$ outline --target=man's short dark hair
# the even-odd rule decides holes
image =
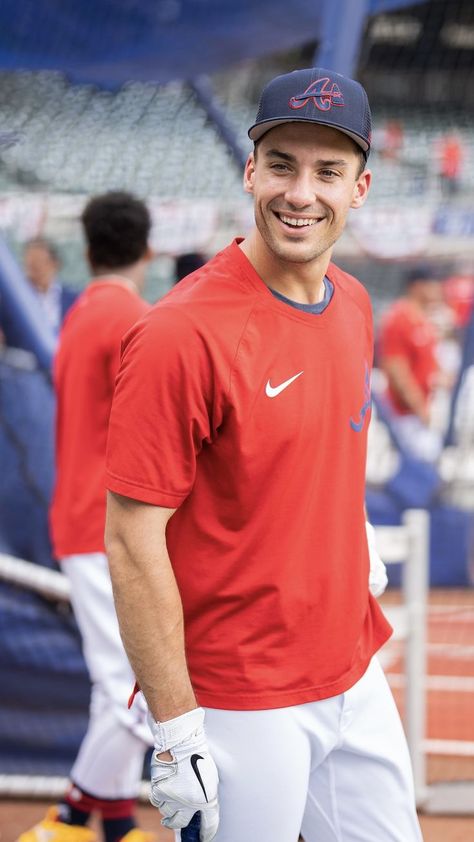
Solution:
[[[411,267],[405,274],[405,285],[408,287],[415,283],[436,281],[441,282],[443,276],[442,275],[438,267],[429,263],[423,262]]]
[[[206,262],[207,258],[202,254],[198,252],[189,252],[177,255],[175,263],[176,283],[202,266]]]
[[[89,200],[81,216],[88,248],[88,256],[92,267],[110,269],[130,266],[142,258],[147,251],[151,222],[150,214],[144,202],[129,193],[120,191],[112,191],[95,197]]]

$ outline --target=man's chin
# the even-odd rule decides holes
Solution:
[[[282,260],[289,263],[300,264],[310,263],[318,259],[328,248],[322,245],[319,247],[314,245],[309,248],[307,244],[302,243],[298,244],[293,243],[287,245],[279,243],[273,252]]]
[[[272,230],[271,226],[257,226],[269,252],[278,260],[292,264],[306,264],[315,261],[332,247],[333,242],[327,242],[311,240],[303,235],[299,240],[289,234],[287,238],[279,231]]]

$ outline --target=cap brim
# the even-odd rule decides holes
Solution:
[[[301,118],[288,119],[286,116],[285,118],[262,121],[253,125],[249,130],[248,135],[251,140],[255,142],[259,140],[262,136],[275,127],[287,123],[296,123],[300,122],[317,124],[326,126],[342,132],[348,136],[361,148],[363,152],[367,154],[370,149],[369,144],[360,136],[335,123],[328,123],[327,121],[314,119]]]

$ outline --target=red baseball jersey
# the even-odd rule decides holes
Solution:
[[[125,338],[109,428],[107,484],[112,491],[153,505],[177,508],[167,527],[167,542],[184,609],[187,661],[197,697],[201,705],[226,709],[264,709],[298,704],[340,694],[362,676],[373,654],[390,635],[390,627],[368,589],[369,564],[364,514],[366,440],[370,409],[369,373],[372,359],[372,320],[368,295],[357,281],[332,265],[327,273],[335,288],[330,304],[320,316],[301,312],[275,298],[235,242],[168,294]]]
[[[435,376],[439,368],[436,355],[437,335],[434,327],[431,322],[408,301],[401,299],[394,303],[382,319],[380,333],[380,357],[382,366],[386,359],[393,357],[399,357],[405,360],[413,376],[425,397],[427,403],[433,388]],[[399,394],[389,384],[387,391],[390,402],[396,412],[401,415],[409,414],[413,411],[405,404]]]
[[[105,477],[105,462],[107,431],[115,379],[120,361],[120,343],[125,332],[149,309],[149,305],[122,282],[106,279],[92,282],[81,295],[67,316],[62,328],[54,366],[54,380],[57,399],[56,432],[56,482],[50,516],[54,554],[59,558],[74,554],[104,551],[105,502],[106,498]]]

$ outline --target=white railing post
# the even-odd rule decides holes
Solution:
[[[408,510],[403,517],[403,523],[407,531],[408,543],[408,553],[404,563],[402,576],[407,624],[407,636],[405,649],[406,669],[405,704],[405,721],[408,744],[412,762],[417,803],[421,804],[427,795],[425,740],[426,736],[426,676],[427,672],[426,653],[426,643],[427,602],[429,583],[429,513],[423,510]]]

